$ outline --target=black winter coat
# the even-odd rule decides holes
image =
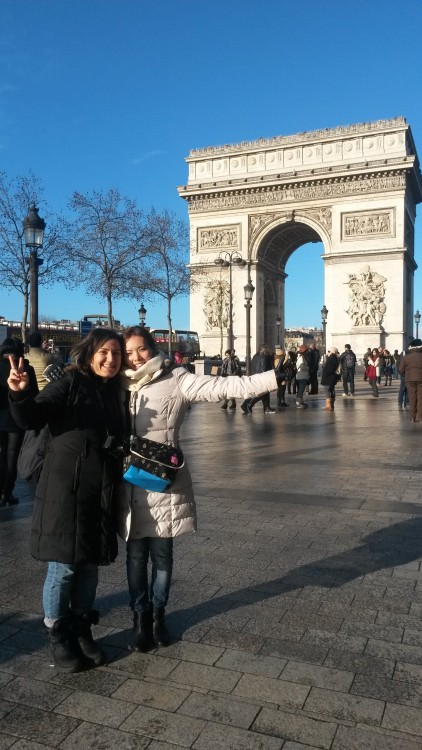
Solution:
[[[10,363],[8,358],[4,357],[0,357],[0,432],[23,432],[18,426],[12,416],[8,396],[9,390],[7,382],[10,372]],[[38,392],[38,387],[35,372],[33,368],[26,358],[24,361],[24,370],[29,374],[29,389],[34,397]]]
[[[322,370],[321,385],[326,386],[334,386],[338,382],[339,378],[336,372],[339,366],[339,360],[337,356],[332,352],[327,358]]]
[[[37,560],[54,561],[76,565],[81,563],[108,564],[117,557],[116,514],[114,490],[122,475],[121,461],[103,449],[107,435],[114,436],[121,445],[125,432],[125,425],[123,401],[120,394],[118,377],[106,382],[94,374],[85,375],[76,370],[67,373],[60,380],[49,383],[35,399],[27,395],[27,391],[20,393],[10,392],[11,411],[16,421],[23,428],[38,428],[48,423],[52,436],[36,490],[30,542],[31,555]]]

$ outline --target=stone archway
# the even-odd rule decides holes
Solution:
[[[200,332],[203,351],[214,354],[220,347],[221,332],[216,329],[216,320],[227,320],[227,315],[212,314],[209,306],[227,298],[228,270],[216,267],[214,261],[220,253],[240,253],[247,263],[246,269],[232,267],[233,331],[238,354],[244,355],[246,347],[246,327],[243,289],[249,273],[255,288],[252,311],[251,340],[252,352],[261,342],[275,343],[275,316],[279,313],[284,328],[284,304],[285,266],[288,259],[299,246],[309,242],[323,242],[325,290],[320,302],[328,307],[327,343],[342,349],[347,341],[359,355],[368,347],[383,344],[392,350],[405,348],[413,328],[414,225],[417,205],[422,199],[422,182],[417,154],[409,125],[401,117],[392,119],[231,145],[194,150],[188,156],[189,181],[178,193],[188,202],[191,240],[190,265],[192,282],[190,327]]]

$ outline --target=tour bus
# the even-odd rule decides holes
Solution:
[[[198,332],[193,331],[176,329],[172,331],[171,344],[171,352],[179,351],[186,356],[194,358],[198,358],[200,353]],[[157,348],[165,353],[169,352],[169,329],[150,329],[150,333],[157,344]]]

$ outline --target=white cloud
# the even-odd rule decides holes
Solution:
[[[133,158],[131,162],[132,166],[136,166],[154,157],[164,154],[164,151],[157,149],[158,150],[154,150],[150,151],[139,157]]]

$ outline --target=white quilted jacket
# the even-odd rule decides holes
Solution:
[[[131,411],[135,420],[136,435],[167,444],[178,445],[180,428],[190,403],[206,401],[215,403],[225,398],[243,398],[256,396],[264,392],[277,390],[277,384],[274,371],[246,377],[225,377],[199,376],[188,372],[181,366],[162,376],[162,370],[155,373],[152,379],[131,395]],[[146,491],[123,481],[118,491],[118,531],[122,539],[148,537],[171,537],[196,530],[196,509],[190,473],[186,462],[167,492],[159,493]]]

